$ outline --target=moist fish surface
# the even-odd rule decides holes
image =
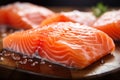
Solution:
[[[5,6],[0,7],[0,24],[5,24],[10,26],[14,28],[21,29],[25,29],[36,28],[41,22],[41,21],[54,14],[54,12],[42,6],[38,6],[31,3],[23,2],[16,2],[12,4],[9,4]]]
[[[66,12],[61,12],[56,14],[52,16],[47,18],[41,22],[41,26],[46,25],[57,22],[72,22],[86,25],[90,26],[96,21],[96,17],[91,13],[93,12],[84,12],[76,10],[72,11]]]
[[[97,21],[93,24],[93,28],[94,27],[108,34],[113,40],[118,41],[120,40],[120,10],[116,10],[112,11],[109,11],[105,13],[99,18],[97,19],[99,20],[95,20]]]
[[[9,50],[25,55],[32,56],[36,54],[38,54],[39,57],[50,62],[64,66],[66,66],[72,68],[76,68],[81,69],[86,67],[94,62],[98,60],[104,56],[110,53],[114,50],[115,46],[115,45],[112,39],[105,33],[101,31],[91,27],[89,27],[85,25],[81,25],[77,23],[67,22],[59,22],[49,25],[45,26],[41,28],[31,29],[25,31],[17,32],[14,33],[9,35],[3,39],[3,48]]]

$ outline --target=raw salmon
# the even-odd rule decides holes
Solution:
[[[7,20],[6,16],[5,18],[6,14],[6,11],[4,9],[0,9],[0,24],[6,24]]]
[[[113,39],[116,40],[120,40],[120,10],[116,10],[114,11],[110,11],[103,14],[93,25],[93,27],[94,27],[105,32],[106,33]]]
[[[16,28],[28,29],[37,27],[41,22],[41,21],[54,14],[54,12],[44,7],[35,5],[30,3],[23,3],[17,2],[15,3],[4,6],[3,5],[0,9],[0,18],[1,16],[0,20],[0,24],[5,23],[3,24],[8,24],[8,25],[13,27]]]
[[[41,26],[47,25],[55,22],[71,22],[83,24],[90,26],[95,22],[96,18],[91,12],[83,12],[75,10],[74,11],[68,12],[62,12],[54,15],[42,21]]]
[[[39,53],[39,57],[43,59],[51,62],[57,64],[68,67],[81,69],[86,67],[109,53],[114,50],[115,46],[113,40],[105,33],[101,31],[94,28],[83,25],[77,24],[79,23],[65,22],[58,22],[60,23],[55,23],[44,27],[35,29],[31,29],[24,31],[14,33],[8,36],[3,39],[3,48],[9,50],[11,50],[15,52],[21,53],[26,55],[31,56],[36,54],[37,56]]]

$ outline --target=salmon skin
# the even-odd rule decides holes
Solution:
[[[109,11],[103,14],[93,25],[93,27],[94,27],[108,34],[112,39],[116,41],[120,40],[120,10],[115,10],[113,11]]]
[[[57,64],[71,68],[75,68],[80,69],[84,68],[101,58],[106,55],[110,53],[114,50],[115,46],[115,45],[112,39],[105,33],[101,31],[94,28],[83,25],[77,24],[79,23],[65,22],[59,22],[40,28],[34,29],[30,29],[25,31],[17,32],[14,33],[9,35],[3,39],[3,48],[9,50],[11,50],[15,52],[30,56],[36,55],[40,57],[40,58],[51,62]]]
[[[55,22],[71,22],[83,24],[90,26],[96,21],[96,17],[91,13],[93,12],[84,12],[76,10],[69,12],[64,12],[58,13],[50,17],[49,17],[46,19],[42,21],[41,26],[47,25]]]
[[[4,6],[3,5],[0,9],[0,24],[6,24],[14,28],[21,29],[25,29],[36,28],[41,22],[41,21],[54,14],[54,12],[44,7],[35,5],[30,3],[23,3],[17,2],[15,3]]]

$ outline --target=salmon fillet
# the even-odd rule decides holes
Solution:
[[[6,12],[4,9],[0,9],[0,24],[6,24],[7,23]]]
[[[96,18],[92,13],[93,12],[83,12],[75,10],[74,11],[68,12],[64,12],[58,13],[50,17],[49,17],[46,19],[42,21],[41,26],[47,25],[55,22],[71,22],[83,24],[90,26],[95,22]]]
[[[8,25],[14,28],[20,28],[25,29],[36,28],[41,22],[41,21],[54,14],[54,12],[44,7],[35,5],[30,3],[23,3],[17,2],[15,3],[4,6],[3,5],[0,9],[0,18],[1,16],[0,20],[0,24],[1,24],[3,23]]]
[[[3,48],[9,50],[11,50],[15,52],[30,56],[36,55],[40,57],[42,59],[49,61],[53,63],[72,68],[76,68],[81,69],[86,67],[104,56],[110,53],[114,50],[115,46],[114,42],[113,41],[108,35],[101,31],[88,26],[77,24],[79,23],[65,22],[58,22],[60,23],[56,23],[46,26],[42,27],[44,28],[30,29],[25,31],[17,32],[14,33],[9,35],[3,39]]]
[[[109,11],[103,14],[93,25],[93,27],[94,27],[106,33],[114,40],[120,40],[120,10],[117,10],[113,11]]]

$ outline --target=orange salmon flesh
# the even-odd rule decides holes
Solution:
[[[37,54],[39,54],[39,57],[44,59],[53,63],[56,63],[60,65],[69,67],[81,69],[86,67],[104,56],[110,53],[114,50],[115,46],[115,45],[112,39],[105,33],[99,30],[83,25],[77,24],[79,23],[65,22],[58,22],[60,23],[56,23],[46,26],[42,27],[44,28],[30,29],[25,31],[17,32],[14,33],[9,35],[3,39],[3,48],[9,50],[30,56]]]
[[[39,27],[37,26],[45,19],[50,16],[54,14],[54,12],[44,7],[35,5],[30,3],[23,3],[18,2],[4,6],[0,7],[0,24],[5,24],[17,29],[27,29]]]

